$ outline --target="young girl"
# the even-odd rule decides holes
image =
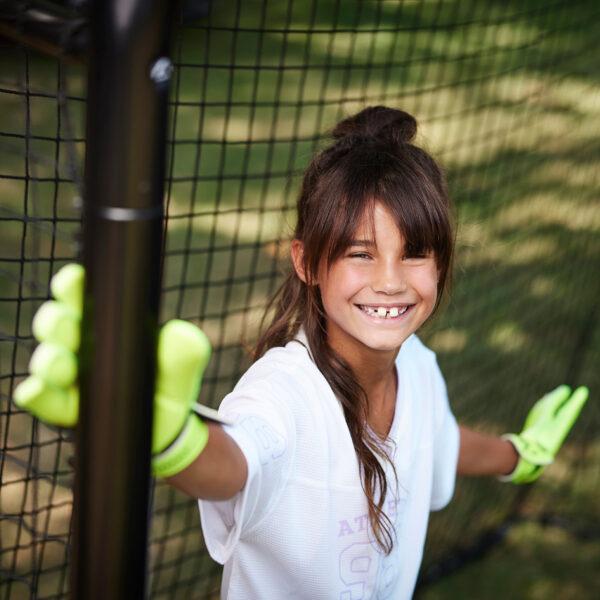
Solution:
[[[178,420],[166,415],[160,395],[174,396],[177,382],[164,386],[159,372],[154,431],[155,470],[177,488],[199,500],[202,529],[211,557],[225,566],[221,597],[233,599],[407,599],[412,595],[422,555],[429,513],[447,505],[453,494],[456,475],[504,475],[517,482],[534,480],[554,455],[585,401],[581,392],[557,428],[545,410],[552,404],[553,419],[571,394],[567,387],[541,400],[529,417],[527,435],[498,438],[459,428],[449,406],[445,384],[434,354],[414,335],[439,306],[450,277],[454,238],[450,203],[442,171],[430,155],[413,143],[417,121],[404,111],[372,106],[339,123],[333,131],[334,142],[313,159],[305,174],[298,202],[298,218],[291,250],[292,269],[273,302],[273,318],[256,345],[255,362],[221,404],[219,413],[230,425],[211,424],[182,427],[189,414],[189,404]],[[179,358],[168,367],[167,342],[159,348],[159,370],[172,373]],[[157,442],[157,424],[167,423],[172,431]]]
[[[292,269],[276,297],[274,317],[257,344],[255,362],[221,404],[220,413],[236,424],[221,431],[234,441],[229,450],[234,464],[224,477],[230,484],[224,501],[199,501],[203,534],[212,558],[225,565],[222,592],[223,598],[347,598],[410,598],[417,577],[430,510],[441,510],[452,498],[456,472],[476,474],[504,474],[513,471],[518,457],[510,442],[459,429],[448,403],[444,381],[434,354],[413,334],[435,313],[449,281],[454,240],[450,203],[442,171],[428,153],[413,144],[417,123],[407,112],[374,106],[340,122],[333,131],[334,142],[314,158],[306,171],[298,201],[298,218],[291,249]],[[214,458],[205,449],[205,464],[193,466],[170,480],[173,485],[198,497],[221,495],[217,484],[212,489],[205,475],[210,463],[220,471],[226,442],[219,439]]]

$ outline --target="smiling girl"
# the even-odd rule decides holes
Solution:
[[[298,219],[291,247],[292,268],[273,302],[274,314],[255,348],[256,361],[221,405],[220,414],[236,423],[217,432],[235,441],[229,452],[238,459],[225,479],[236,482],[234,496],[222,501],[199,501],[203,532],[211,557],[225,565],[222,593],[223,598],[281,599],[286,598],[410,598],[416,581],[430,511],[443,508],[452,498],[456,473],[505,474],[513,470],[518,458],[513,446],[504,440],[459,430],[448,403],[445,385],[434,354],[414,335],[438,307],[450,276],[454,235],[451,223],[451,208],[442,171],[428,153],[412,143],[417,127],[415,119],[404,111],[372,106],[338,124],[333,131],[334,143],[315,156],[305,173],[297,205]],[[169,481],[195,497],[207,498],[207,465],[224,463],[207,448],[197,463]]]
[[[153,472],[199,501],[202,528],[209,554],[224,567],[222,598],[278,600],[290,598],[355,600],[411,598],[417,576],[430,512],[445,507],[453,495],[456,474],[501,476],[516,483],[534,481],[552,460],[588,397],[586,389],[559,388],[535,404],[520,435],[488,436],[458,426],[449,406],[444,380],[433,354],[415,334],[436,310],[449,282],[454,239],[449,198],[441,169],[427,152],[415,145],[416,119],[402,111],[379,106],[368,108],[339,123],[333,131],[334,142],[315,156],[306,171],[298,201],[298,219],[291,247],[291,270],[266,313],[273,316],[257,343],[254,363],[220,405],[220,417],[231,424],[206,423],[191,412],[207,356],[205,339],[191,324],[174,320],[160,333],[153,433]],[[16,389],[14,401],[44,419],[61,425],[73,425],[77,418],[76,381],[72,375],[61,394],[51,380],[48,345],[31,364],[33,375]],[[39,340],[63,344],[48,333],[53,310],[65,316],[81,309],[82,269],[73,265],[52,283],[57,302],[46,316],[41,308],[34,329]]]

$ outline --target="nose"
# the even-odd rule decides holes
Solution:
[[[395,261],[385,261],[375,270],[371,286],[374,292],[383,293],[387,295],[392,295],[401,293],[407,291],[407,284],[403,268]]]

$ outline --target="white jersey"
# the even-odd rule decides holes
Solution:
[[[389,435],[399,485],[387,466],[389,490],[384,507],[395,528],[394,549],[388,557],[378,549],[369,526],[367,500],[361,487],[358,462],[341,406],[328,383],[309,356],[306,347],[296,340],[283,347],[271,349],[245,373],[233,391],[223,401],[219,412],[236,423],[226,429],[240,447],[248,462],[248,479],[242,491],[229,501],[199,501],[201,521],[206,544],[212,558],[225,566],[220,597],[232,600],[280,600],[291,598],[318,600],[409,599],[412,595],[421,560],[430,510],[442,509],[453,496],[459,445],[459,430],[448,403],[445,385],[434,355],[414,334],[405,341],[397,357],[398,389],[395,414]]]

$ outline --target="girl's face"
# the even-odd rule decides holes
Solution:
[[[327,315],[329,341],[335,347],[359,350],[369,349],[384,352],[397,351],[405,340],[421,326],[433,312],[437,298],[438,273],[435,258],[432,253],[424,256],[406,256],[405,242],[396,225],[392,215],[382,204],[376,203],[373,216],[374,240],[369,221],[365,217],[357,229],[353,243],[337,261],[327,270],[326,265],[321,268],[318,279],[323,304]]]

